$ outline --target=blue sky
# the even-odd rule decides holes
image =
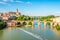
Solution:
[[[10,11],[14,12],[16,9],[17,8],[20,10],[18,11],[22,13],[21,14],[33,16],[41,16],[52,15],[56,15],[60,16],[60,0],[0,0],[0,12],[5,12]]]

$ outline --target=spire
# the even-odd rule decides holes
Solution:
[[[16,12],[18,12],[18,9],[16,9]]]
[[[16,14],[19,14],[18,9],[16,9]]]

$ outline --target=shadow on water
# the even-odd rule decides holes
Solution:
[[[50,25],[46,24],[46,29],[51,29]]]
[[[40,29],[44,29],[44,22],[41,22],[40,25]]]

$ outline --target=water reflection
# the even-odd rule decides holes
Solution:
[[[57,30],[55,27],[53,31],[58,35],[60,35],[60,30]]]
[[[35,21],[34,26],[30,25],[25,25],[27,26],[19,27],[27,31],[36,35],[38,35],[42,37],[43,39],[52,40],[60,40],[60,31],[55,28],[51,29],[51,26],[47,24],[44,25],[43,21],[42,24],[41,22],[39,26],[37,21],[36,23]],[[0,39],[7,40],[39,40],[35,38],[30,35],[29,35],[24,32],[20,30],[16,27],[10,28],[12,27],[8,28],[7,28],[1,31],[0,32]],[[45,27],[45,25],[46,25],[46,26]]]
[[[3,30],[0,30],[0,40],[2,40],[3,32]]]
[[[31,27],[33,29],[40,29],[44,30],[51,29],[51,25],[50,25],[46,23],[42,22],[39,24],[37,23],[39,22],[34,22],[34,25],[27,25],[25,26],[26,28],[27,29]],[[53,27],[52,26],[52,28],[53,28]]]
[[[35,34],[37,34],[46,39],[51,40],[56,40],[60,39],[60,31],[59,31],[55,28],[52,27],[52,29],[51,29],[51,25],[45,24],[46,25],[45,27],[43,22],[39,24],[41,25],[39,27],[37,22],[33,25],[35,26],[29,26],[32,27],[33,30],[31,30],[31,28],[26,31],[33,32]],[[39,29],[39,30],[38,31],[38,29]]]

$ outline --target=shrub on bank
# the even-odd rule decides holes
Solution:
[[[32,25],[32,22],[29,22],[28,25]]]
[[[40,21],[45,21],[43,20],[49,21],[53,21],[51,19],[55,17],[54,15],[50,15],[48,16],[42,16],[40,19]]]
[[[25,23],[24,21],[22,25],[27,25],[26,21]]]
[[[56,27],[57,30],[60,30],[60,25],[57,24]]]
[[[6,28],[7,24],[6,26],[6,22],[5,24],[1,19],[0,21],[0,30]]]
[[[47,22],[48,25],[50,25],[50,22]]]

